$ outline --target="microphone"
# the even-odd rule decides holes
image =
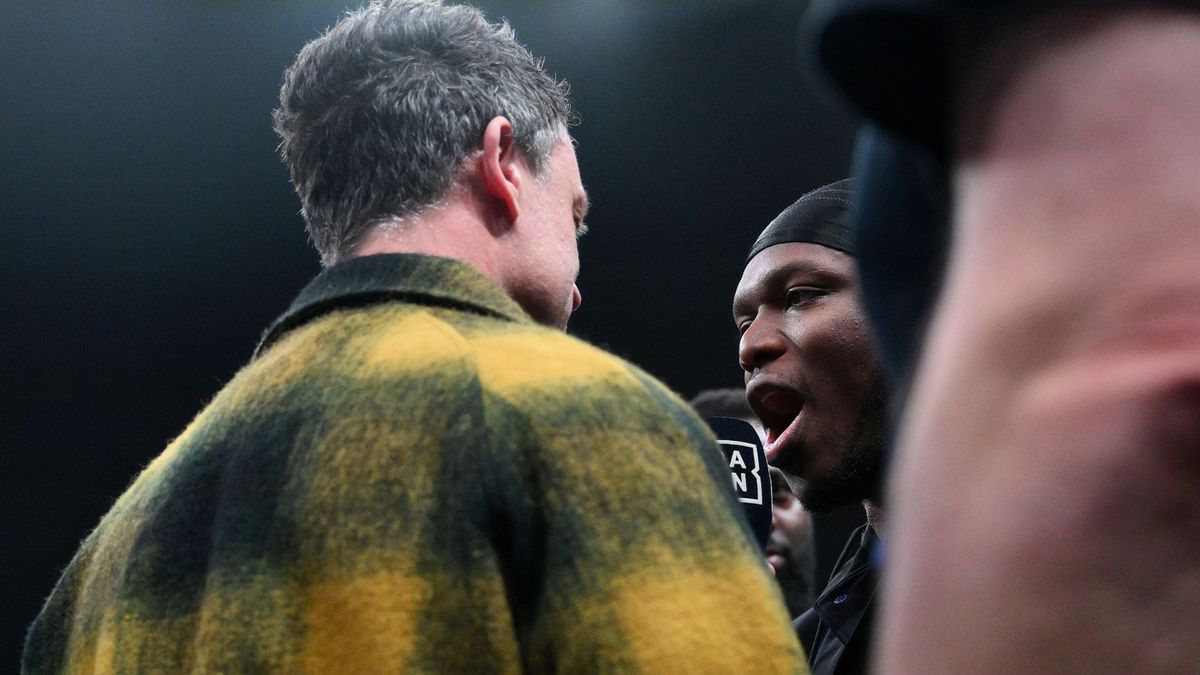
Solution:
[[[772,523],[772,484],[763,446],[759,436],[751,424],[741,419],[722,417],[707,417],[707,422],[715,434],[728,462],[735,494],[743,509],[759,545],[765,550],[770,535]]]

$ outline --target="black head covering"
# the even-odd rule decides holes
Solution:
[[[811,243],[825,246],[855,257],[854,235],[850,222],[850,206],[854,179],[845,179],[817,189],[805,194],[773,220],[760,235],[751,248],[747,261],[766,248],[781,243]]]

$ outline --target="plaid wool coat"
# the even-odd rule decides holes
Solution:
[[[85,541],[29,631],[22,667],[28,672],[313,672],[801,672],[806,666],[781,600],[733,498],[727,468],[710,432],[676,396],[637,368],[580,341],[536,324],[505,294],[470,267],[450,260],[412,255],[386,255],[348,260],[321,273],[268,331],[255,356],[165,451],[146,468]]]

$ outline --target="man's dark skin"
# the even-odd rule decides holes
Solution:
[[[769,246],[750,258],[737,289],[732,312],[740,334],[739,361],[745,373],[749,403],[767,431],[767,459],[782,470],[804,507],[812,511],[827,511],[861,500],[871,529],[877,535],[883,523],[879,507],[886,394],[882,366],[861,305],[853,256],[816,243],[788,242]],[[868,619],[860,623],[852,644],[821,663],[818,654],[810,652],[814,672],[862,672],[865,667]],[[797,628],[818,625],[812,610],[797,620]],[[811,645],[812,634],[800,636],[814,652],[821,652],[821,645]],[[875,585],[871,576],[863,604],[868,604]]]

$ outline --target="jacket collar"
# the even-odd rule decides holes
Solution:
[[[303,289],[284,314],[274,321],[265,332],[255,352],[255,358],[287,332],[333,310],[396,301],[455,309],[519,323],[534,323],[533,319],[509,296],[481,273],[465,263],[451,259],[413,254],[381,254],[348,259],[324,270]]]
[[[877,573],[872,562],[873,553],[878,545],[878,535],[865,523],[851,535],[850,544],[857,538],[858,547],[848,561],[838,567],[825,589],[812,608],[843,644],[848,643],[866,614],[878,585]]]

